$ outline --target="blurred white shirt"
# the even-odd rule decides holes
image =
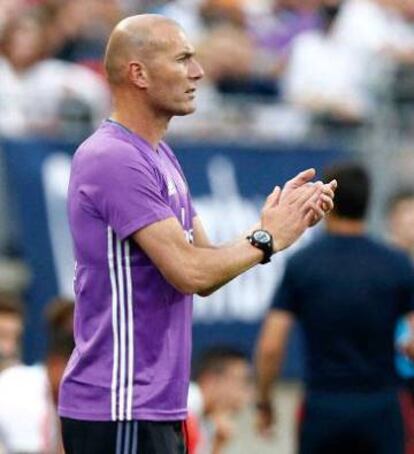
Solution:
[[[58,450],[58,419],[51,398],[46,371],[44,367],[39,365],[31,366],[19,365],[7,369],[0,374],[0,446],[4,447],[6,454],[10,454],[19,452],[30,453],[55,454]]]
[[[79,65],[52,59],[40,61],[24,72],[16,72],[6,59],[0,57],[0,135],[8,137],[26,137],[38,133],[46,135],[55,133],[58,126],[59,111],[66,99],[77,99],[89,108],[95,126],[109,113],[110,105],[109,91],[104,81],[92,71]]]
[[[336,21],[334,34],[336,38],[356,51],[378,53],[390,48],[401,50],[411,49],[414,48],[414,25],[407,22],[401,14],[394,10],[383,6],[372,0],[349,0],[344,3]]]
[[[287,101],[297,103],[313,101],[324,104],[344,104],[364,115],[368,112],[370,105],[367,87],[367,77],[365,61],[358,58],[349,46],[343,44],[330,36],[318,31],[311,31],[301,34],[293,43],[291,54],[283,81],[284,96]]]

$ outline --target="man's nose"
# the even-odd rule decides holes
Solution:
[[[190,71],[189,75],[191,79],[199,80],[203,78],[205,74],[205,73],[201,65],[197,60],[193,59],[190,69]]]

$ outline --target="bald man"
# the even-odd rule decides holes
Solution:
[[[73,160],[68,197],[69,220],[75,249],[76,265],[74,286],[76,295],[75,330],[76,347],[70,360],[61,385],[59,406],[66,454],[113,453],[177,454],[186,452],[185,425],[191,354],[192,294],[207,295],[255,265],[268,262],[272,254],[289,246],[312,224],[319,221],[332,207],[335,184],[308,183],[314,176],[313,169],[303,172],[286,184],[283,190],[277,187],[266,201],[259,224],[246,236],[227,246],[215,247],[210,244],[194,208],[184,175],[172,151],[162,139],[172,116],[193,113],[197,84],[203,76],[203,71],[194,56],[194,49],[178,25],[161,16],[144,15],[126,18],[116,26],[107,45],[105,64],[114,104],[113,113],[78,149]]]

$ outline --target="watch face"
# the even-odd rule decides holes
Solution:
[[[260,230],[255,232],[254,232],[253,236],[255,241],[256,241],[263,244],[264,243],[268,243],[271,239],[271,237],[269,233],[265,231]]]

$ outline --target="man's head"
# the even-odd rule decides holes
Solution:
[[[338,184],[335,194],[335,206],[332,212],[328,217],[336,218],[353,221],[363,221],[366,217],[370,199],[371,188],[370,179],[368,174],[364,167],[356,163],[343,163],[334,165],[326,169],[324,173],[324,177],[325,181],[337,180]]]
[[[47,305],[45,309],[45,317],[47,325],[49,332],[62,331],[69,332],[71,335],[73,332],[74,300],[63,297],[56,297],[50,301]]]
[[[200,387],[204,398],[207,412],[218,412],[223,411],[232,413],[236,413],[244,408],[251,398],[251,372],[249,363],[245,355],[241,352],[230,347],[215,347],[204,352],[201,356],[197,364],[195,371],[194,378]]]
[[[185,115],[191,113],[195,110],[194,100],[197,82],[203,77],[204,73],[201,67],[194,57],[194,49],[177,23],[163,16],[146,14],[129,17],[123,20],[115,27],[109,39],[105,55],[105,66],[107,77],[112,89],[116,104],[121,96],[126,96],[133,102],[142,104],[158,116],[169,118],[175,115]]]
[[[43,58],[48,47],[46,29],[45,31],[46,24],[40,11],[34,9],[33,11],[26,12],[16,17],[8,23],[6,25],[3,31],[0,42],[0,51],[17,71],[23,71],[29,68]]]
[[[388,224],[391,240],[397,245],[413,256],[414,253],[414,188],[402,188],[392,195],[388,204]]]
[[[0,294],[0,371],[19,361],[21,353],[21,337],[23,332],[24,322],[24,313],[22,305],[15,297],[4,294]]]

